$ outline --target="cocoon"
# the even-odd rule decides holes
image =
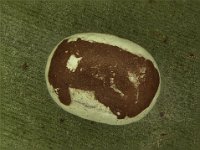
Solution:
[[[51,53],[48,59],[46,67],[45,76],[47,87],[51,96],[56,103],[66,111],[82,118],[97,122],[113,125],[122,125],[131,123],[139,120],[145,116],[152,108],[155,103],[160,91],[160,87],[161,83],[159,69],[153,57],[142,47],[126,39],[107,34],[95,33],[83,33],[79,34],[76,34],[66,38],[57,45]]]

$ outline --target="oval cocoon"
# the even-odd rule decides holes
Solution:
[[[49,93],[55,102],[66,111],[82,118],[97,122],[113,125],[122,125],[131,123],[139,120],[142,118],[151,110],[155,103],[160,91],[160,75],[158,67],[152,56],[142,47],[126,39],[107,34],[93,33],[83,33],[79,34],[76,34],[66,38],[57,45],[51,53],[48,59],[45,72],[45,77]]]

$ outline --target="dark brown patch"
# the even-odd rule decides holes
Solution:
[[[195,54],[191,52],[188,53],[188,58],[192,59],[196,59],[197,58]]]
[[[26,71],[28,68],[29,67],[27,63],[25,61],[22,66],[21,66],[24,71]]]
[[[183,57],[191,60],[197,60],[195,59],[199,58],[198,54],[194,52],[188,52],[184,54]]]
[[[64,121],[64,119],[62,118],[60,118],[60,123],[63,123]]]
[[[168,134],[164,133],[161,133],[160,136],[166,136]]]
[[[169,38],[165,35],[162,40],[164,42],[162,43],[167,43],[168,39]]]
[[[189,53],[190,58],[191,57],[192,57],[196,56],[192,53]]]
[[[160,114],[160,117],[164,117],[165,113],[163,112],[158,113]]]
[[[118,47],[104,44],[100,43],[92,43],[79,39],[76,41],[68,43],[66,39],[59,45],[54,54],[50,64],[49,73],[49,81],[51,85],[53,85],[54,89],[58,88],[57,92],[61,102],[66,105],[70,105],[71,101],[68,89],[69,87],[78,89],[91,91],[95,91],[95,96],[98,101],[103,104],[111,110],[119,119],[123,119],[127,116],[130,117],[134,117],[142,111],[149,106],[158,88],[159,82],[159,75],[157,70],[154,66],[151,61],[125,51]],[[71,72],[66,66],[68,60],[71,55],[75,55],[77,57],[82,57],[81,61],[75,71],[76,72]],[[129,81],[128,76],[128,72],[135,73],[139,78],[140,83],[138,87],[135,87],[134,84]],[[111,78],[113,78],[115,85],[124,95],[121,95],[117,92],[113,90],[111,82]],[[145,73],[140,72],[142,68],[146,68]],[[138,102],[137,99],[137,92],[138,94]]]

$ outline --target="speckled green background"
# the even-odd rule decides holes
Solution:
[[[0,29],[0,99],[1,103],[0,140],[0,150],[102,150],[154,150],[158,149],[165,150],[196,150],[200,149],[200,59],[200,1],[196,0],[192,1],[188,0],[167,1],[147,0],[140,1],[128,0],[124,1],[120,0],[68,0],[58,1],[54,0],[48,1],[33,0],[29,1],[4,0],[0,0],[0,8],[1,12],[0,20],[1,24]],[[72,115],[64,111],[55,104],[51,98],[46,88],[44,77],[44,72],[47,58],[54,46],[65,37],[79,32],[99,32],[108,33],[132,40],[147,49],[153,56],[157,62],[161,71],[162,83],[161,94],[156,105],[150,113],[143,119],[136,123],[124,126],[111,126],[87,121]]]

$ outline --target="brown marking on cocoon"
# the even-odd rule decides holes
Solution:
[[[69,106],[71,101],[68,87],[75,88],[83,90],[88,90],[95,91],[95,96],[98,101],[103,104],[107,107],[116,115],[118,119],[122,119],[126,117],[133,117],[137,115],[150,105],[155,95],[159,85],[159,74],[157,69],[156,69],[151,61],[133,54],[122,49],[116,46],[100,43],[93,42],[93,43],[79,39],[76,41],[72,41],[68,43],[68,40],[64,40],[57,48],[52,58],[50,65],[49,72],[48,76],[50,84],[56,89],[58,88],[57,92],[61,103]],[[82,57],[82,58],[74,72],[70,71],[66,66],[67,61],[71,55],[75,55],[77,57]],[[133,74],[133,80],[131,83],[128,72]]]

